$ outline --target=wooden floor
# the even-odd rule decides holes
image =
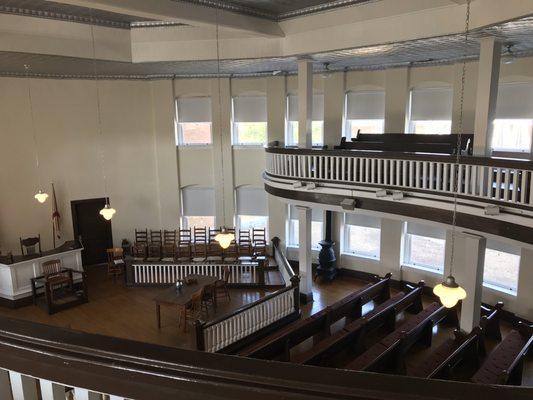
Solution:
[[[159,288],[127,288],[121,283],[114,283],[107,275],[104,267],[91,267],[88,272],[89,303],[50,316],[44,309],[38,306],[28,306],[17,309],[0,308],[0,315],[42,323],[87,332],[188,349],[195,349],[195,344],[192,326],[185,334],[178,326],[176,308],[162,306],[161,313],[162,328],[158,329],[156,324],[155,305],[152,299],[163,289]],[[313,283],[314,302],[301,307],[303,317],[313,314],[356,290],[367,283],[351,277],[341,276],[331,283]],[[220,301],[217,313],[210,312],[210,318],[222,315],[243,305],[254,301],[265,295],[265,291],[259,290],[230,289],[231,301]],[[451,335],[452,328],[444,326],[434,330],[433,348]],[[531,355],[525,364],[523,385],[533,386],[533,361]],[[408,365],[415,364],[428,354],[428,349],[416,347],[406,360]],[[305,343],[292,350],[298,352],[303,351],[312,344]],[[503,324],[502,329],[504,334],[510,330],[510,326]],[[342,320],[333,329],[342,327]],[[370,309],[374,305],[368,304],[365,308]]]

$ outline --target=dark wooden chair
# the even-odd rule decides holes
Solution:
[[[178,326],[179,328],[183,322],[183,331],[186,332],[187,330],[187,322],[189,321],[193,322],[205,316],[204,308],[202,304],[203,290],[198,290],[197,292],[193,293],[191,297],[191,301],[186,304],[179,312],[178,317]]]
[[[204,227],[193,227],[193,258],[200,258],[207,259],[207,240],[208,242],[207,229]]]
[[[160,260],[162,257],[162,234],[161,230],[150,230],[150,241],[148,245],[148,258],[156,260]]]
[[[267,244],[266,235],[266,228],[252,228],[252,229],[253,256],[262,256],[266,255],[266,248]]]
[[[19,238],[21,250],[22,255],[38,255],[42,254],[40,234],[34,237]]]
[[[148,255],[148,229],[143,230],[139,230],[135,229],[135,241],[133,245],[132,250],[133,257],[138,258],[145,259]]]
[[[231,272],[228,266],[225,266],[223,270],[223,279],[219,280],[215,282],[214,290],[216,298],[217,299],[221,298],[226,299],[229,301],[231,299],[228,287],[229,280]]]
[[[191,228],[188,229],[180,229],[178,239],[177,246],[176,259],[183,258],[192,259],[192,241]]]
[[[208,242],[206,248],[206,256],[209,257],[213,257],[222,258],[223,256],[223,250],[219,243],[215,240],[215,238],[220,232],[221,234],[221,229],[215,228],[209,228]]]
[[[69,286],[71,291],[73,290],[73,279],[71,270],[63,270],[61,266],[61,260],[51,260],[42,263],[42,267],[45,284],[49,289],[50,302],[53,302],[54,298],[54,291],[58,286],[61,288],[66,284]]]
[[[240,257],[251,257],[253,254],[253,249],[251,236],[249,230],[239,230],[237,249],[238,255]]]
[[[108,268],[107,272],[109,277],[110,275],[113,279],[113,282],[116,282],[117,277],[125,273],[125,269],[124,252],[122,248],[111,248],[106,250],[108,260],[107,264]]]
[[[177,244],[177,235],[176,230],[164,230],[163,232],[162,255],[162,259],[168,259],[173,260],[176,258],[177,250],[176,246]]]

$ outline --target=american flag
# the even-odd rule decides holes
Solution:
[[[52,219],[55,236],[59,239],[61,238],[60,221],[60,216],[57,205],[57,201],[55,191],[54,185],[52,182]]]

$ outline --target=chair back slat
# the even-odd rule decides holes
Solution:
[[[41,254],[40,233],[39,235],[30,237],[23,238],[19,238],[22,255],[28,255]]]
[[[43,273],[45,276],[59,273],[61,270],[61,261],[57,259],[53,260],[50,260],[42,263],[42,267]]]

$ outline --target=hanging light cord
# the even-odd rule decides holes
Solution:
[[[92,42],[93,64],[93,73],[95,81],[96,91],[97,115],[97,119],[99,139],[100,160],[103,179],[104,189],[104,195],[107,206],[109,204],[107,192],[107,179],[105,169],[105,158],[103,142],[103,133],[101,117],[101,110],[100,95],[98,77],[96,65],[96,52],[95,48],[94,25],[94,21],[91,10],[91,36]]]
[[[28,96],[30,113],[32,136],[35,152],[36,174],[38,190],[40,190],[40,166],[36,133],[34,118],[34,114],[32,98],[31,89],[31,83],[29,75],[30,65],[26,64],[24,65],[27,75],[26,81],[27,81]]]
[[[456,159],[454,167],[454,197],[452,221],[451,255],[450,258],[450,275],[452,275],[455,259],[455,239],[456,233],[457,211],[459,180],[459,173],[462,141],[464,106],[465,78],[466,74],[466,60],[468,45],[470,18],[470,6],[471,0],[467,0],[464,36],[464,54],[462,68],[460,102],[460,109],[458,130],[459,130],[457,137]]]
[[[224,176],[225,172],[224,167],[223,137],[222,120],[222,102],[221,87],[220,70],[221,72],[220,63],[220,57],[219,34],[219,12],[218,8],[215,9],[216,23],[216,46],[217,68],[218,97],[218,114],[220,137],[221,168],[221,172],[222,194],[223,218],[223,229],[225,229],[226,218],[225,199],[225,193]]]

